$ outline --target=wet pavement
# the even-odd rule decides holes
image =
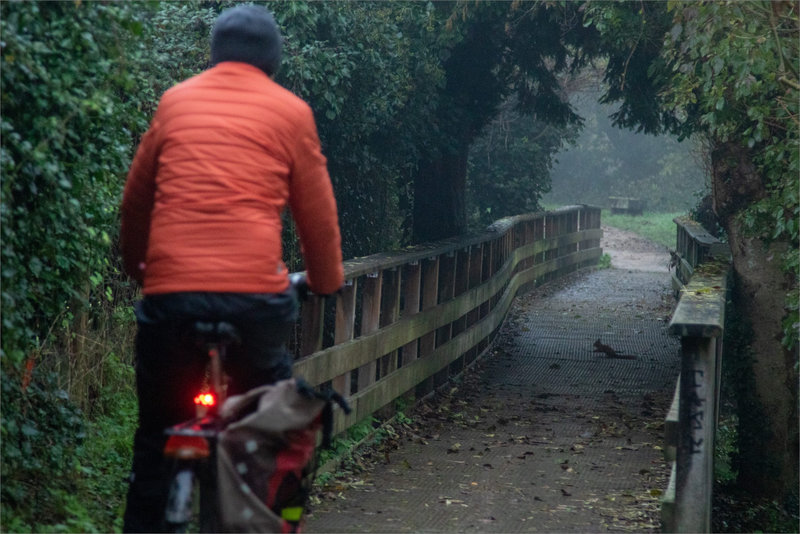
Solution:
[[[659,530],[660,497],[667,485],[669,472],[663,458],[663,425],[678,373],[678,340],[667,335],[668,316],[672,309],[666,249],[610,229],[603,244],[615,268],[577,273],[518,298],[493,349],[460,377],[389,425],[380,443],[361,448],[345,468],[319,486],[307,518],[307,532],[654,532]],[[632,359],[610,359],[592,351],[597,339]]]

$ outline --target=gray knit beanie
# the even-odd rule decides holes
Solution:
[[[253,5],[241,5],[222,11],[213,28],[211,42],[211,65],[226,61],[236,61],[248,63],[259,68],[270,76],[276,73],[280,64],[282,45],[280,32],[273,16],[266,8]]]

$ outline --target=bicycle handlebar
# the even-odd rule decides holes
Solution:
[[[302,272],[292,273],[289,276],[290,286],[294,288],[300,300],[306,300],[311,293],[308,283],[306,274]]]
[[[307,300],[312,294],[321,297],[329,297],[338,294],[339,290],[331,294],[317,294],[312,291],[308,283],[305,272],[298,272],[289,274],[290,286],[295,289],[300,300]]]

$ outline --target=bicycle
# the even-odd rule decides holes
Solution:
[[[164,450],[164,456],[174,460],[174,474],[171,481],[165,516],[168,530],[174,532],[187,532],[194,514],[193,497],[196,478],[199,486],[199,532],[219,532],[216,490],[216,445],[223,423],[219,416],[219,408],[225,400],[227,394],[223,370],[223,365],[227,350],[233,344],[240,343],[240,336],[235,326],[225,321],[213,322],[197,321],[192,326],[193,337],[204,347],[209,358],[209,372],[208,387],[194,398],[197,414],[196,419],[175,425],[165,431],[168,437]]]
[[[199,321],[193,323],[191,332],[195,341],[204,348],[209,359],[207,387],[194,398],[197,411],[196,418],[170,427],[165,431],[168,437],[164,450],[164,456],[174,461],[165,515],[166,529],[171,532],[186,532],[195,526],[199,532],[222,532],[220,500],[217,484],[218,480],[218,461],[217,448],[221,434],[229,423],[219,414],[227,395],[226,377],[223,371],[225,358],[228,350],[232,345],[241,343],[239,332],[233,324],[223,321]],[[335,392],[317,393],[303,383],[304,393],[325,401],[325,417],[323,432],[323,443],[329,442],[331,411],[331,401],[337,401],[347,414],[351,410],[342,397]],[[294,274],[289,277],[291,285],[303,301],[309,294],[305,277],[300,274]],[[282,519],[298,525],[300,521],[300,514],[295,507],[292,517],[283,515]],[[195,493],[199,493],[199,498],[195,499]]]

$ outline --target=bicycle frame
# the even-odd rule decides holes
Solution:
[[[227,323],[196,323],[195,330],[202,335],[216,338],[204,342],[209,361],[209,371],[208,390],[199,393],[194,399],[197,415],[196,419],[181,423],[166,430],[168,437],[164,450],[164,456],[175,460],[175,471],[171,483],[165,517],[166,522],[174,531],[185,531],[193,515],[192,500],[195,478],[199,481],[200,499],[200,532],[217,532],[218,508],[214,483],[216,479],[216,439],[222,427],[218,414],[227,394],[223,367],[223,363],[228,345],[237,339],[236,329]]]

